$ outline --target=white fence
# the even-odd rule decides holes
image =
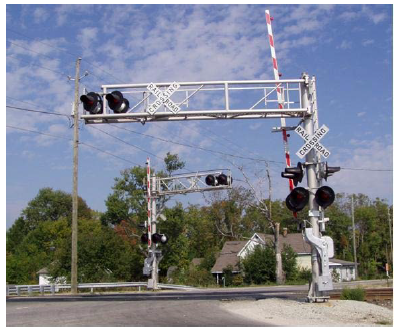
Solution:
[[[71,290],[71,284],[55,284],[50,285],[6,285],[6,295],[16,295],[18,296],[24,293],[31,295],[35,292],[39,292],[42,296],[45,293],[49,293],[54,294],[60,290]],[[147,282],[120,282],[118,283],[84,283],[78,284],[78,289],[90,289],[91,293],[93,293],[95,288],[125,288],[138,287],[138,291],[141,291],[142,287],[147,289]],[[186,286],[182,285],[164,284],[158,284],[159,289],[194,289],[194,287]]]

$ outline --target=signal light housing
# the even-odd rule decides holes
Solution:
[[[297,212],[302,210],[308,202],[309,198],[309,191],[302,187],[295,187],[287,197],[286,200],[286,205],[288,209],[294,212]]]
[[[329,167],[327,162],[326,161],[325,166],[324,178],[327,182],[327,179],[328,177],[334,175],[332,174],[340,171],[340,167]]]
[[[285,168],[285,171],[281,173],[281,176],[284,178],[292,179],[295,186],[302,181],[304,175],[302,162],[301,164],[300,162],[297,163],[297,167],[289,167]]]
[[[228,177],[228,176],[222,173],[220,175],[216,176],[211,174],[206,176],[205,181],[205,183],[209,186],[229,185],[231,185],[233,180],[232,177]]]
[[[80,100],[83,104],[84,109],[91,114],[99,114],[103,113],[103,104],[102,99],[100,95],[94,92],[90,92],[85,95],[80,96]]]
[[[148,243],[148,233],[145,233],[141,235],[141,242],[144,243]]]
[[[164,244],[168,242],[168,237],[164,234],[155,233],[153,234],[152,235],[152,239],[153,243],[160,243]]]
[[[333,203],[335,199],[335,194],[332,188],[331,188],[327,186],[321,186],[317,191],[315,195],[315,200],[319,206],[320,206],[325,209]]]
[[[108,102],[109,108],[113,110],[114,113],[125,113],[128,111],[129,107],[129,102],[123,95],[120,91],[114,91],[106,95],[106,98]]]

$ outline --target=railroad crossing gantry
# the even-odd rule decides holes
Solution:
[[[81,117],[87,124],[139,122],[143,124],[156,121],[217,120],[240,119],[254,119],[295,118],[299,121],[295,127],[277,127],[273,131],[298,129],[307,133],[307,140],[305,144],[309,144],[319,131],[316,90],[316,81],[314,77],[310,78],[308,74],[303,73],[301,79],[232,81],[179,82],[130,84],[102,85],[102,91],[86,95],[91,98],[81,98],[85,108],[93,111],[84,113]],[[306,158],[303,165],[306,169],[307,179],[309,211],[308,220],[311,225],[310,236],[305,237],[312,247],[312,282],[307,299],[312,300],[328,298],[322,293],[332,289],[332,280],[329,274],[329,270],[324,264],[324,259],[328,260],[330,251],[323,246],[327,245],[323,240],[320,246],[317,240],[321,239],[319,223],[324,230],[325,219],[323,211],[315,199],[315,193],[321,185],[323,176],[323,165],[321,161],[321,156],[327,158],[330,154],[328,150],[326,154],[309,146],[305,153],[299,158]],[[164,183],[165,179],[154,180],[152,185],[164,188],[163,195],[167,190],[167,186],[170,194],[179,190]],[[156,211],[151,211],[152,216],[156,217]],[[155,204],[151,204],[151,208],[155,210]],[[156,193],[161,193],[160,188]]]

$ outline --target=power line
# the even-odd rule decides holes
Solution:
[[[391,172],[394,170],[390,169],[371,169],[357,168],[353,168],[341,167],[341,171],[343,168],[343,170],[347,170],[362,171],[372,171],[387,172]]]
[[[9,108],[24,111],[39,113],[54,115],[59,116],[64,116],[68,118],[70,118],[71,117],[67,115],[62,113],[56,112],[51,112],[35,110],[23,108],[12,106],[6,105],[6,108]]]
[[[50,68],[35,64],[29,62],[24,60],[22,60],[12,55],[6,55],[7,57],[11,57],[16,59],[22,62],[29,64],[30,66],[34,66],[42,68],[53,72],[59,74],[63,76],[67,76],[66,74],[55,70]]]
[[[130,132],[155,139],[165,142],[183,146],[187,147],[201,150],[206,151],[212,153],[220,154],[225,156],[230,157],[242,159],[251,160],[259,162],[280,163],[285,164],[282,162],[274,161],[262,159],[247,157],[236,155],[231,154],[218,151],[201,147],[189,144],[177,142],[170,140],[147,134],[145,134],[135,131],[109,124],[111,126]]]
[[[161,160],[163,160],[164,159],[152,153],[137,146],[131,143],[125,141],[103,130],[96,127],[92,127],[92,128],[101,132],[111,137],[128,145],[134,147],[134,148],[146,153],[150,154],[150,155],[155,157]]]
[[[30,130],[25,128],[15,127],[17,126],[6,125],[6,127],[19,130],[41,135],[48,136],[69,141],[72,141],[72,139],[65,137],[50,134],[41,132],[40,131]],[[94,146],[91,145],[87,143],[83,142],[80,141],[79,144],[86,146],[99,151],[106,154],[129,163],[139,166],[141,166],[141,165],[134,162],[118,156]]]
[[[143,152],[147,153],[152,156],[159,159],[159,160],[164,161],[164,158],[158,156],[150,152],[139,147],[135,145],[125,141],[107,132],[96,127],[91,127],[115,139],[122,142],[127,145],[131,146]],[[186,168],[182,168],[190,172],[194,172],[191,170]]]
[[[61,61],[60,59],[52,57],[40,52],[35,51],[31,49],[18,44],[13,42],[9,40],[8,41],[8,42],[16,46],[29,51],[40,55],[50,59],[53,60],[57,60]]]
[[[107,124],[110,126],[140,135],[163,141],[169,143],[188,147],[198,149],[209,152],[214,153],[221,154],[226,156],[257,161],[267,162],[274,163],[280,163],[284,164],[284,162],[280,162],[253,158],[233,155],[192,145],[187,144],[173,141],[165,139],[151,135],[142,133],[136,131],[113,125]],[[91,127],[100,131],[109,136],[135,148],[151,155],[159,159],[163,160],[164,159],[150,152],[123,140],[115,136],[96,127]],[[63,116],[69,117],[70,116],[61,113],[53,112],[48,112],[28,109],[20,108],[8,105],[5,107],[20,110],[40,113]],[[373,169],[359,168],[341,167],[341,170],[365,171],[384,172],[392,172],[392,169]],[[69,140],[71,139],[63,137],[26,129],[7,125],[6,127],[25,131],[48,136]],[[88,143],[79,142],[79,143],[90,147],[102,152],[123,160],[134,164],[139,166],[139,164],[133,162],[122,158],[100,149],[87,144]],[[25,102],[11,97],[6,97],[22,102]],[[189,171],[191,170],[184,168]]]

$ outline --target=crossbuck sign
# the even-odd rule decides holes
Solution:
[[[147,88],[153,95],[157,97],[157,100],[153,103],[147,108],[147,112],[152,115],[163,105],[169,109],[169,110],[175,114],[180,111],[180,107],[176,104],[170,99],[171,95],[178,90],[180,86],[178,83],[174,82],[168,87],[166,91],[161,91],[154,83],[150,83]]]
[[[306,133],[303,127],[299,126],[294,131],[306,141],[304,145],[300,148],[296,154],[299,158],[303,158],[314,148],[318,152],[325,158],[329,157],[331,153],[320,143],[320,140],[328,133],[329,129],[327,126],[323,125],[321,128],[317,129],[312,136]]]

